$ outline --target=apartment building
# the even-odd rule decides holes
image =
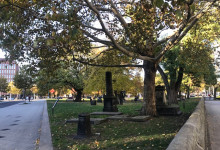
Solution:
[[[13,81],[13,79],[16,73],[18,72],[19,68],[18,64],[15,63],[17,62],[13,62],[10,64],[7,60],[6,62],[5,58],[0,58],[0,76],[6,78],[8,83],[12,81]]]

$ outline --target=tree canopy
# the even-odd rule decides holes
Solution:
[[[38,65],[46,65],[52,62],[55,63],[71,55],[72,60],[87,64],[91,64],[99,66],[110,66],[105,64],[95,62],[98,57],[99,53],[95,56],[91,54],[91,49],[99,47],[105,47],[100,53],[104,53],[108,51],[119,51],[118,57],[126,55],[133,59],[140,59],[144,61],[143,65],[129,64],[118,64],[125,67],[129,66],[141,67],[145,70],[144,91],[144,101],[142,109],[142,114],[156,115],[155,92],[155,79],[157,66],[162,59],[165,53],[177,44],[195,24],[217,1],[208,2],[204,1],[199,2],[192,0],[173,0],[169,2],[161,0],[138,1],[130,0],[126,1],[122,0],[105,0],[101,1],[89,0],[41,1],[18,1],[4,0],[0,6],[2,10],[0,16],[2,16],[7,10],[8,14],[1,21],[0,31],[3,31],[1,35],[1,47],[10,54],[11,59],[26,59],[33,63],[35,58]],[[161,39],[161,32],[168,29],[174,30],[172,34]]]
[[[7,79],[3,77],[0,77],[0,92],[7,92],[8,88],[8,86]]]
[[[25,66],[23,66],[15,76],[14,79],[14,85],[19,89],[23,90],[24,94],[23,96],[25,97],[26,91],[31,89],[31,88],[33,84],[33,79],[29,72],[27,71],[27,67]]]

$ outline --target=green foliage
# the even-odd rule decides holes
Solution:
[[[215,69],[213,65],[211,63],[209,66],[209,70],[207,71],[207,75],[206,73],[204,79],[206,84],[210,85],[214,85],[217,84],[217,77],[215,73]]]
[[[162,85],[160,86],[164,85],[163,79],[162,78],[160,74],[158,73],[156,74],[155,83],[157,85]]]
[[[104,68],[90,67],[89,69],[90,71],[88,79],[85,82],[86,86],[85,87],[85,93],[90,93],[94,91],[100,91],[103,95],[105,92],[106,85],[105,76],[105,72],[109,71],[112,72],[113,88],[114,90],[121,91],[129,91],[129,90],[132,85],[131,72],[130,74],[129,70],[122,68]]]
[[[180,56],[180,48],[181,47],[177,46],[175,47],[170,51],[166,53],[163,61],[162,64],[164,68],[167,72],[168,79],[170,79],[170,84],[172,84],[176,82],[178,77],[178,70],[181,66],[182,68],[184,64],[182,64],[179,62]]]
[[[216,1],[212,2],[195,2],[179,0],[170,2],[162,0],[150,1],[112,1],[112,3],[107,1],[83,1],[79,0],[51,1],[20,1],[4,0],[0,5],[2,9],[0,13],[0,18],[3,17],[0,23],[0,37],[0,47],[7,53],[11,60],[15,59],[22,60],[26,60],[35,66],[36,64],[42,68],[49,66],[47,69],[53,71],[56,67],[60,60],[64,60],[71,56],[71,59],[76,60],[80,62],[93,63],[95,59],[99,58],[99,54],[93,56],[91,50],[95,48],[94,43],[106,48],[101,52],[110,51],[119,51],[124,54],[116,56],[121,57],[128,56],[134,60],[138,58],[145,61],[149,61],[153,62],[155,66],[160,62],[166,51],[168,51],[180,41],[195,23]],[[161,32],[167,29],[177,29],[173,36],[162,40],[160,38]],[[143,99],[148,103],[155,102],[154,94],[150,94]],[[154,106],[153,111],[148,111],[156,113],[156,109]],[[201,13],[195,16],[196,12]],[[153,89],[151,92],[154,93]],[[95,22],[100,24],[95,24]]]
[[[43,94],[41,95],[46,95],[48,91],[49,90],[53,88],[54,89],[59,92],[58,93],[58,94],[62,94],[65,92],[67,92],[67,89],[75,91],[82,91],[84,88],[84,80],[86,80],[87,76],[87,72],[83,66],[77,63],[63,61],[58,64],[57,65],[57,69],[52,72],[51,72],[45,68],[41,68],[37,75],[37,86],[39,90],[39,93]]]
[[[0,92],[7,92],[8,90],[8,86],[7,79],[3,77],[0,77]]]
[[[27,73],[27,67],[25,66],[24,65],[16,75],[15,75],[14,79],[14,83],[17,88],[21,89],[26,90],[31,88],[33,84],[33,79],[29,73],[28,71]]]

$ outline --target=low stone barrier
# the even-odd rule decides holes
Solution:
[[[204,99],[201,99],[195,110],[192,114],[187,121],[179,131],[175,137],[169,145],[167,149],[168,150],[205,150],[207,146],[207,125],[205,111],[205,104]]]

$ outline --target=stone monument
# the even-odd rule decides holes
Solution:
[[[125,94],[126,96],[125,91],[120,91],[120,93],[119,97],[120,101],[119,101],[121,106],[122,104],[123,106],[123,102],[125,101]]]
[[[164,86],[159,86],[161,85],[155,87],[156,102],[157,107],[158,106],[161,106],[162,104],[162,106],[166,104],[166,101],[165,88]]]
[[[157,111],[159,115],[178,115],[182,114],[178,105],[167,105],[167,103],[165,91],[165,87],[163,86],[156,86],[155,89],[156,101],[156,105]]]
[[[106,95],[103,96],[104,100],[104,106],[103,111],[106,112],[117,112],[118,110],[117,105],[116,107],[115,99],[116,99],[113,94],[112,81],[112,76],[111,72],[106,72]]]

